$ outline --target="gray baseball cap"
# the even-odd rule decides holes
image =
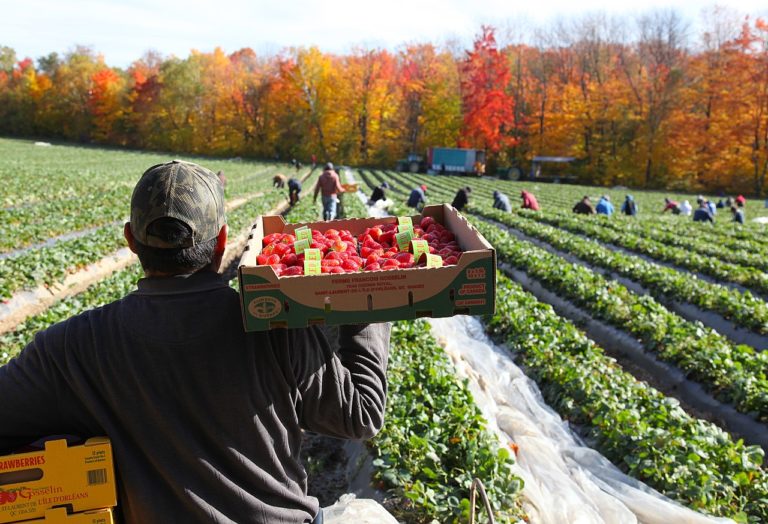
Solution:
[[[142,176],[134,189],[131,200],[131,212],[130,225],[132,234],[137,241],[145,245],[158,248],[183,248],[192,246],[215,238],[226,222],[224,207],[224,188],[216,174],[209,170],[196,164],[179,160],[151,166]],[[165,217],[174,218],[186,224],[193,232],[192,239],[176,243],[170,243],[147,233],[147,228],[153,221]]]

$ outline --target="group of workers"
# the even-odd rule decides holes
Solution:
[[[427,190],[427,185],[423,184],[418,187],[412,189],[406,202],[407,206],[419,210],[426,204],[427,200],[426,194]],[[473,190],[469,185],[458,189],[451,203],[452,207],[459,211],[463,210],[469,202]],[[512,206],[509,197],[499,191],[493,191],[493,207],[500,210],[508,212],[512,211]],[[522,204],[521,208],[538,211],[540,208],[535,196],[530,192],[523,190],[520,195],[522,199]]]
[[[694,221],[713,222],[718,208],[729,208],[735,222],[744,223],[744,207],[747,199],[741,194],[734,198],[728,197],[725,201],[721,200],[716,204],[702,196],[696,198],[698,206],[695,211],[687,200],[678,202],[666,197],[662,213],[669,211],[673,214],[692,216]],[[333,165],[328,161],[314,189],[314,201],[320,193],[322,199],[324,220],[334,220],[337,215],[338,194],[346,192]],[[615,208],[609,195],[602,195],[594,206],[589,196],[587,194],[573,206],[572,211],[578,214],[599,214],[609,216],[615,214]],[[287,179],[283,174],[277,174],[273,180],[274,186],[280,188],[288,185],[291,207],[298,202],[302,183],[296,178]],[[427,202],[427,184],[423,184],[411,190],[406,203],[408,207],[420,210]],[[463,210],[469,202],[473,190],[469,185],[457,190],[451,205],[459,211]],[[388,200],[386,192],[391,188],[387,182],[382,182],[379,186],[375,187],[368,201],[369,206],[375,205],[379,202]],[[512,206],[508,196],[497,190],[493,192],[493,208],[511,213]],[[633,217],[639,213],[639,206],[632,195],[627,195],[620,208],[620,213]],[[530,191],[522,190],[520,196],[522,200],[521,208],[537,211],[541,208],[536,198]]]
[[[669,198],[665,198],[665,205],[663,212],[669,211],[673,214],[688,216],[692,214],[693,221],[714,223],[714,219],[717,214],[718,209],[728,208],[731,212],[733,221],[739,223],[743,224],[745,219],[744,210],[746,199],[742,194],[734,198],[728,197],[724,202],[721,198],[717,204],[700,195],[696,198],[697,207],[694,211],[691,205],[686,199],[679,203]]]
[[[573,212],[579,214],[600,214],[609,216],[615,213],[615,209],[609,195],[602,195],[599,199],[596,205],[592,206],[592,201],[588,195],[585,195],[580,201],[576,203],[572,209]],[[632,195],[627,195],[620,209],[621,213],[630,216],[638,215],[639,207]]]

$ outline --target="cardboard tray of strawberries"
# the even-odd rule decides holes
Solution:
[[[495,306],[495,279],[496,255],[492,246],[449,204],[426,206],[418,216],[351,219],[288,225],[281,216],[261,216],[254,225],[238,269],[239,285],[245,331],[257,331],[283,327],[302,327],[313,324],[365,323],[412,319],[420,317],[445,317],[460,314],[493,314]]]

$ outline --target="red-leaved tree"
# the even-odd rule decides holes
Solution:
[[[473,50],[468,52],[466,57],[460,66],[461,74],[461,90],[464,116],[461,143],[465,147],[485,148],[493,157],[503,154],[505,149],[515,144],[514,129],[514,99],[508,88],[511,80],[511,71],[506,57],[498,50],[493,28],[489,26],[482,26],[482,34],[474,41]]]

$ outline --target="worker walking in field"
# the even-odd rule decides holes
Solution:
[[[607,195],[602,195],[595,207],[596,214],[600,214],[610,216],[614,213],[614,206],[610,201],[610,197]]]
[[[506,212],[511,212],[512,208],[509,198],[507,195],[495,190],[493,193],[494,202],[492,207]]]
[[[634,199],[632,195],[626,195],[625,200],[622,205],[621,210],[622,213],[629,216],[636,216],[638,212],[638,206]]]
[[[344,193],[345,191],[340,182],[339,176],[336,172],[332,163],[328,162],[318,180],[314,193],[314,199],[315,203],[320,192],[322,196],[323,212],[323,220],[333,220],[337,217],[338,193]]]
[[[462,211],[467,204],[472,190],[470,186],[466,186],[458,190],[453,200],[451,205],[458,211]]]
[[[407,201],[407,206],[418,210],[422,209],[426,202],[426,197],[427,185],[422,184],[422,185],[412,190]]]
[[[292,207],[300,200],[300,195],[302,188],[300,180],[296,178],[292,178],[288,180],[289,202]]]
[[[530,209],[536,211],[540,211],[539,205],[534,195],[527,191],[523,190],[521,191],[522,205],[522,209]]]
[[[385,191],[389,189],[389,185],[386,181],[383,182],[373,190],[371,195],[368,201],[369,206],[375,205],[379,201],[387,199]]]
[[[338,344],[331,344],[319,327],[244,332],[238,295],[218,273],[227,242],[223,189],[214,172],[192,163],[174,161],[149,168],[134,189],[124,234],[129,248],[137,254],[145,274],[135,290],[117,301],[78,315],[39,332],[20,354],[0,368],[0,453],[8,453],[48,435],[66,434],[87,437],[105,435],[110,438],[118,477],[117,521],[126,524],[166,523],[306,523],[323,521],[317,498],[307,496],[307,475],[300,457],[303,430],[349,439],[371,438],[383,425],[386,396],[389,324],[340,326]]]
[[[573,212],[577,214],[595,214],[595,210],[588,195],[585,195],[580,201],[576,203],[572,209]]]

